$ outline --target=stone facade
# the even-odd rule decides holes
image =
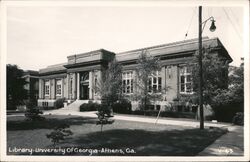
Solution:
[[[100,99],[95,90],[98,79],[99,81],[103,72],[110,61],[114,58],[123,65],[123,84],[126,84],[124,92],[128,97],[134,92],[132,81],[136,81],[135,71],[136,66],[136,60],[143,50],[147,50],[150,55],[154,57],[160,57],[161,65],[162,66],[161,70],[157,72],[157,76],[151,80],[150,84],[153,92],[155,90],[161,89],[161,93],[162,99],[154,102],[155,105],[165,105],[169,102],[173,101],[173,99],[178,98],[180,94],[192,94],[192,89],[190,79],[191,75],[186,65],[194,60],[194,55],[198,48],[198,42],[196,39],[178,42],[145,48],[119,53],[112,52],[102,49],[81,54],[73,55],[67,57],[68,61],[62,64],[54,65],[39,70],[39,93],[38,106],[44,106],[53,107],[56,99],[61,98],[65,98],[69,103],[78,100],[89,100],[98,101]],[[229,64],[232,60],[227,51],[217,37],[210,39],[207,37],[203,37],[203,48],[211,48],[211,54],[225,58]],[[134,111],[138,105],[132,101]]]

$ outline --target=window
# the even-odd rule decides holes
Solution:
[[[46,81],[45,82],[45,96],[49,96],[50,94],[50,81],[48,80]]]
[[[191,71],[190,67],[186,67],[182,66],[184,67],[180,67],[180,92],[183,93],[192,93],[193,91],[192,86],[192,82]]]
[[[150,93],[154,92],[153,93],[161,92],[162,88],[162,80],[159,70],[158,72],[157,70],[156,75],[153,75],[155,76],[149,78],[149,83],[148,81],[149,86],[148,88],[148,92]]]
[[[60,79],[58,80],[56,80],[56,94],[57,96],[61,96],[62,94],[62,80]]]
[[[124,93],[128,94],[133,93],[133,72],[131,71],[129,72],[125,72],[122,74],[122,78],[123,82],[122,81],[123,89],[123,93]]]

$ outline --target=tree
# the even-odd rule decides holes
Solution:
[[[96,89],[101,98],[102,103],[100,107],[99,106],[97,114],[99,121],[95,124],[99,125],[100,123],[101,127],[101,133],[102,131],[103,125],[107,124],[111,124],[115,121],[109,119],[111,116],[112,118],[111,113],[113,105],[120,99],[121,99],[122,89],[122,66],[114,59],[109,63],[108,68],[104,71],[101,79],[98,83]]]
[[[111,108],[115,102],[116,103],[121,97],[122,91],[122,66],[114,59],[109,63],[108,68],[104,71],[103,72],[102,77],[99,81],[96,88],[97,93],[99,94],[103,103],[104,104]]]
[[[216,119],[220,121],[231,121],[236,112],[243,110],[243,101],[244,97],[243,90],[244,81],[243,72],[243,64],[238,68],[234,68],[233,72],[229,75],[228,71],[229,67],[228,62],[225,58],[218,55],[214,53],[212,48],[203,49],[203,57],[202,61],[203,65],[203,94],[204,102],[210,104],[214,110]],[[198,95],[197,90],[198,92],[198,86],[199,80],[193,79],[193,88],[194,94],[190,97],[192,97],[193,101],[197,101]],[[192,78],[197,78],[198,78],[198,74],[199,66],[197,65],[195,60],[194,62],[189,64],[188,66],[192,67]],[[197,58],[197,55],[194,56]]]
[[[226,58],[221,57],[216,54],[212,53],[213,48],[204,48],[203,51],[203,56],[202,61],[203,69],[202,68],[203,75],[203,98],[205,103],[211,104],[212,103],[212,99],[216,94],[217,96],[217,90],[222,90],[227,89],[228,85],[228,61],[224,59]],[[196,53],[194,62],[193,62],[188,65],[192,68],[192,77],[193,89],[194,93],[192,97],[193,97],[193,101],[198,101],[198,92],[199,80],[193,78],[199,78],[199,66],[197,63],[198,57],[198,53]]]
[[[150,103],[150,99],[151,99],[157,96],[154,96],[154,94],[150,94],[149,91],[149,78],[154,76],[155,74],[156,76],[156,71],[160,70],[160,59],[155,57],[150,56],[148,52],[146,51],[142,51],[138,58],[136,72],[137,80],[135,84],[136,86],[135,100],[139,100],[141,110],[145,110],[147,105]]]
[[[230,72],[229,79],[229,85],[228,89],[224,89],[224,90],[219,89],[216,91],[216,95],[213,97],[212,104],[216,117],[222,121],[226,121],[231,122],[235,115],[240,114],[237,112],[244,112],[244,64],[243,62],[240,67],[232,67],[233,70]]]
[[[24,89],[24,85],[27,83],[23,77],[22,79],[23,74],[23,70],[21,69],[16,65],[7,64],[7,109],[10,110],[15,110],[16,108],[16,106],[23,104],[24,99],[27,99],[27,90]]]

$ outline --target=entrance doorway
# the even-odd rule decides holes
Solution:
[[[80,73],[80,97],[79,95],[80,100],[85,100],[89,99],[89,72],[82,72],[84,73]]]
[[[88,85],[81,84],[80,87],[80,98],[81,100],[85,100],[89,99],[89,89]]]

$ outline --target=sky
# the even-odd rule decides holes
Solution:
[[[148,7],[134,6],[44,6],[11,6],[7,8],[7,63],[12,64],[16,64],[21,68],[25,70],[38,70],[46,67],[50,65],[67,62],[67,56],[86,52],[103,48],[110,51],[119,52],[179,41],[196,38],[198,37],[198,7],[194,6],[181,7],[161,6]],[[207,36],[211,38],[218,37],[234,60],[230,65],[239,66],[241,62],[240,59],[243,55],[243,7],[207,7],[203,6],[203,21],[213,15],[217,28],[215,32],[209,32],[210,21],[208,21],[202,35]],[[188,30],[187,38],[184,37]]]

